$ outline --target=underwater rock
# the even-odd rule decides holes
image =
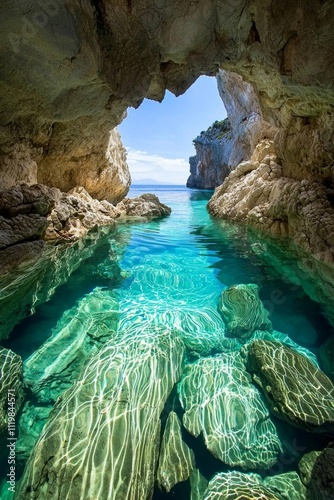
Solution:
[[[249,338],[255,330],[259,330],[272,331],[272,325],[268,317],[269,313],[264,307],[259,297],[259,289],[257,285],[253,284],[240,284],[231,286],[226,289],[222,292],[219,304],[219,309],[226,326],[226,335],[245,339]]]
[[[309,486],[308,485],[311,479],[312,474],[312,470],[317,459],[320,456],[321,452],[319,451],[311,451],[303,456],[299,462],[298,467],[300,475],[302,481],[305,486]]]
[[[124,216],[139,217],[148,220],[163,217],[168,215],[172,212],[170,208],[159,201],[158,197],[153,194],[146,193],[134,198],[126,198],[121,201],[116,207],[123,217]]]
[[[210,481],[207,489],[204,495],[203,500],[268,500],[283,500],[283,497],[263,485],[262,478],[257,474],[249,473],[249,474],[232,471],[234,472],[223,473],[219,473]]]
[[[59,398],[50,415],[47,423],[27,463],[17,498],[24,499],[74,498],[126,500],[131,498],[152,499],[155,472],[158,459],[160,436],[160,416],[169,394],[181,375],[184,346],[177,332],[151,325],[146,327],[135,325],[124,333],[120,333],[91,358],[75,384]]]
[[[10,411],[12,419],[16,415],[22,403],[24,395],[23,393],[22,374],[22,358],[10,350],[0,347],[0,432],[7,426],[8,420],[8,412]],[[15,423],[14,425],[14,431],[15,429]]]
[[[85,296],[76,306],[65,312],[52,332],[52,336],[24,362],[24,381],[33,393],[39,403],[48,403],[55,402],[58,396],[72,385],[80,373],[88,357],[116,334],[118,318],[118,298],[114,293],[97,287],[93,292]]]
[[[51,411],[52,406],[37,406],[30,401],[27,401],[24,405],[18,422],[19,426],[19,437],[16,446],[16,453],[19,460],[26,461],[28,458],[39,437]]]
[[[322,363],[323,370],[329,378],[333,381],[334,379],[334,335],[331,335],[320,347],[318,351],[320,359]]]
[[[307,491],[299,476],[296,472],[287,472],[279,475],[271,476],[266,477],[263,481],[263,485],[268,488],[274,492],[279,494],[284,500],[306,500],[306,495]]]
[[[204,492],[206,491],[208,484],[208,482],[206,478],[200,473],[199,469],[195,468],[192,472],[190,476],[190,485],[191,489],[190,500],[202,500],[204,496]]]
[[[201,359],[187,366],[178,387],[180,402],[185,411],[183,418],[183,425],[193,436],[198,437],[202,432],[206,448],[215,456],[230,466],[238,466],[244,469],[261,468],[265,469],[271,467],[276,461],[281,449],[281,444],[275,427],[270,418],[268,410],[259,391],[253,385],[238,352],[234,352]]]
[[[72,273],[96,252],[105,245],[109,245],[110,237],[113,227],[100,227],[95,230],[90,231],[86,237],[70,244],[49,245],[42,241],[15,245],[7,250],[14,249],[16,255],[16,248],[21,246],[22,261],[13,260],[2,276],[0,269],[0,308],[1,312],[0,323],[0,339],[7,338],[14,326],[22,319],[32,314],[38,305],[47,301],[59,286],[66,283]],[[26,245],[31,245],[35,243],[32,253],[26,253]],[[0,266],[6,262],[1,262],[2,252],[0,252]]]
[[[334,497],[334,443],[330,443],[315,459],[307,487],[307,500],[332,500]]]
[[[247,369],[252,373],[253,379],[262,390],[267,399],[268,405],[273,414],[295,426],[310,431],[328,431],[333,432],[334,416],[334,386],[330,379],[307,358],[281,343],[262,340],[255,340],[248,347]]]
[[[185,443],[182,438],[181,423],[176,413],[172,411],[168,416],[162,440],[157,475],[157,482],[160,489],[164,489],[168,493],[177,484],[188,479],[195,466],[195,458],[194,453]]]

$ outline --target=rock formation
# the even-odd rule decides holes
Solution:
[[[171,213],[171,209],[159,201],[158,197],[152,194],[147,193],[143,194],[136,198],[126,198],[120,202],[117,206],[118,212],[119,210],[121,216],[139,217],[148,220],[150,219],[163,217],[168,215]]]
[[[307,491],[306,500],[329,500],[334,498],[334,443],[330,443],[316,458],[313,464],[311,473],[307,487]]]
[[[48,421],[28,461],[17,498],[53,498],[60,497],[96,499],[101,498],[120,500],[132,498],[148,499],[152,497],[155,472],[158,458],[160,435],[160,415],[170,392],[182,374],[183,345],[177,333],[156,327],[146,328],[134,326],[129,331],[119,335],[92,357],[74,385],[59,398],[51,413]]]
[[[220,122],[216,121],[207,131],[201,133],[193,142],[197,154],[189,159],[190,165],[190,175],[187,181],[187,188],[207,189],[211,190],[220,185],[230,172],[229,164],[228,164],[231,151],[231,140],[230,127],[227,119]]]
[[[104,343],[116,335],[118,316],[118,303],[117,298],[113,292],[96,287],[94,291],[84,297],[79,304],[66,311],[53,330],[50,338],[24,362],[24,378],[25,382],[39,403],[54,403],[61,393],[72,385],[78,377],[85,363],[90,355],[101,348]]]
[[[190,476],[190,481],[191,491],[190,500],[202,500],[208,485],[208,482],[204,476],[200,473],[199,469],[193,469],[193,470]]]
[[[283,497],[275,493],[265,486],[263,485],[261,476],[254,474],[243,474],[239,472],[218,473],[210,482],[202,500],[230,500],[241,499],[258,500],[262,499],[271,500],[283,500]]]
[[[191,473],[195,466],[195,458],[194,453],[184,442],[182,438],[181,423],[176,413],[171,411],[168,417],[162,440],[160,452],[159,463],[157,474],[157,482],[160,488],[168,492],[178,483],[186,480],[190,477]]]
[[[15,418],[16,414],[19,410],[23,400],[22,366],[22,358],[10,350],[0,347],[0,434],[8,424],[8,429],[11,429],[7,437],[16,437],[15,424]],[[14,431],[14,435],[10,433]]]
[[[240,221],[244,221],[257,229],[265,231],[275,236],[289,237],[301,248],[315,255],[318,260],[332,263],[334,259],[334,209],[328,189],[317,181],[292,179],[284,176],[282,166],[278,161],[272,141],[262,141],[255,149],[250,160],[239,164],[220,187],[216,191],[208,205],[210,213],[215,216]]]
[[[334,432],[334,385],[326,375],[305,357],[281,343],[261,340],[256,340],[249,345],[247,368],[252,374],[255,382],[262,390],[267,400],[268,405],[273,414],[295,426],[311,431]]]
[[[202,358],[193,364],[187,366],[178,387],[181,404],[185,411],[183,418],[183,425],[193,436],[198,437],[202,432],[206,447],[215,457],[232,466],[238,466],[244,469],[269,468],[276,462],[281,446],[275,426],[270,419],[268,411],[257,389],[253,386],[247,373],[239,352],[212,357]]]
[[[202,74],[215,75],[220,69],[238,75],[246,85],[252,85],[259,104],[246,107],[246,112],[238,124],[245,118],[245,128],[249,131],[248,116],[260,116],[277,129],[275,144],[285,177],[318,182],[331,189],[333,149],[332,130],[333,80],[332,55],[333,37],[331,3],[318,1],[301,5],[285,0],[278,5],[255,0],[246,6],[244,2],[199,1],[195,5],[183,0],[177,4],[153,6],[148,1],[125,3],[121,0],[102,0],[97,3],[73,0],[66,4],[51,0],[44,6],[27,1],[23,15],[15,3],[2,5],[0,57],[3,76],[1,82],[1,176],[5,183],[30,182],[42,181],[66,189],[78,184],[76,177],[81,171],[102,173],[108,170],[107,148],[110,131],[121,121],[128,106],[138,106],[145,97],[161,101],[167,88],[179,96]],[[245,85],[232,77],[232,90],[240,94]],[[90,185],[97,197],[101,186],[94,186],[97,177],[88,175]],[[230,85],[229,74],[222,76],[223,87]],[[239,103],[244,106],[242,96]]]
[[[225,332],[227,336],[245,339],[249,338],[257,330],[272,331],[272,326],[271,322],[268,318],[269,313],[265,309],[259,297],[259,289],[257,285],[252,284],[246,285],[241,284],[231,286],[224,290],[221,295],[219,305],[219,310],[222,315],[226,327]]]

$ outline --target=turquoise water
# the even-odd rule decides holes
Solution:
[[[205,209],[212,192],[191,190],[176,186],[142,186],[132,188],[129,196],[133,197],[145,192],[154,192],[161,200],[172,208],[172,215],[162,220],[119,226],[72,275],[66,284],[59,287],[48,302],[37,307],[34,315],[24,320],[16,326],[9,340],[2,344],[20,354],[25,360],[44,344],[71,308],[75,308],[85,297],[88,302],[97,290],[116,293],[119,304],[119,329],[147,322],[175,327],[189,337],[189,342],[212,339],[222,331],[224,326],[217,308],[219,297],[225,287],[239,283],[254,283],[260,286],[260,297],[270,311],[274,329],[290,336],[292,340],[316,353],[317,348],[331,332],[320,305],[312,301],[305,293],[302,286],[297,286],[280,276],[276,270],[265,264],[254,250],[254,244],[259,243],[242,228],[236,228],[221,221],[212,220]],[[314,447],[311,437],[300,431],[293,431],[282,423],[276,422],[281,438],[291,456],[282,466],[284,470],[294,469],[300,455],[298,450],[291,453],[291,444],[299,440],[303,443],[303,452]],[[202,458],[201,469],[209,478],[215,471],[224,470],[224,466],[203,448],[199,453]],[[188,498],[187,485],[176,487],[171,495],[156,493],[155,498]],[[199,442],[188,435],[184,437],[194,449],[200,447]],[[170,403],[175,411],[182,412],[175,397],[175,403]],[[116,259],[120,269],[114,268]],[[272,473],[279,473],[283,470],[276,470]]]

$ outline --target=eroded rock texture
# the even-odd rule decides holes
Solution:
[[[281,445],[274,425],[270,419],[268,411],[257,389],[253,386],[238,352],[202,358],[193,364],[187,366],[178,387],[181,404],[185,411],[183,418],[183,425],[190,433],[196,437],[203,433],[205,445],[212,454],[228,465],[242,467],[243,469],[268,468],[274,464],[281,449]]]
[[[334,208],[332,204],[331,192],[323,185],[317,181],[292,179],[284,175],[284,170],[276,155],[272,141],[261,141],[253,153],[251,160],[240,163],[219,188],[218,187],[208,205],[210,213],[215,216],[240,221],[245,221],[253,227],[267,232],[275,236],[290,237],[299,246],[303,249],[314,254],[318,260],[333,262],[334,258]]]
[[[223,318],[226,327],[225,330],[226,335],[230,337],[235,337],[243,339],[248,339],[256,330],[272,331],[272,324],[268,317],[269,313],[264,307],[259,297],[259,289],[257,285],[251,284],[246,285],[241,284],[231,286],[224,290],[221,295],[219,303],[219,310]]]
[[[281,343],[261,340],[256,340],[250,344],[248,351],[248,361],[247,368],[253,375],[253,380],[260,386],[266,397],[268,405],[273,414],[295,426],[311,431],[317,431],[334,432],[334,386],[330,379],[307,358]]]
[[[254,474],[245,474],[238,472],[218,473],[210,482],[204,496],[203,500],[262,500],[283,500],[282,496],[263,485],[261,476]]]
[[[0,59],[2,71],[1,89],[1,173],[5,187],[20,181],[32,182],[41,181],[66,189],[78,184],[76,178],[86,173],[87,185],[80,183],[98,197],[109,174],[107,147],[110,130],[120,122],[127,107],[139,105],[145,97],[161,101],[167,88],[179,96],[202,74],[215,75],[221,67],[226,73],[221,76],[227,95],[231,90],[239,94],[246,88],[245,97],[240,97],[240,108],[247,111],[236,125],[240,130],[243,126],[247,135],[259,116],[278,130],[275,140],[278,157],[282,160],[283,176],[299,180],[303,178],[321,183],[332,189],[333,133],[333,21],[331,2],[280,2],[255,0],[249,3],[243,1],[201,0],[195,3],[184,0],[177,3],[143,1],[101,0],[92,3],[87,0],[52,1],[42,4],[25,0],[21,2],[9,2],[1,6],[1,40]],[[259,104],[250,105],[248,85],[252,85]],[[252,149],[245,141],[245,151]],[[236,162],[246,159],[243,153]]]
[[[195,456],[193,451],[183,442],[182,435],[181,422],[175,412],[170,412],[169,416],[168,416],[162,440],[160,452],[159,463],[157,474],[157,481],[160,488],[168,492],[177,484],[188,479],[195,466]]]
[[[117,206],[118,211],[120,212],[121,216],[126,216],[142,218],[146,219],[146,220],[163,217],[168,215],[172,212],[170,208],[159,201],[158,197],[152,194],[146,193],[135,198],[126,198],[120,202]]]
[[[206,131],[201,133],[193,142],[196,152],[195,156],[190,157],[190,175],[187,181],[187,188],[206,189],[213,189],[220,185],[230,172],[229,161],[232,146],[231,139],[231,132],[228,120],[220,122],[216,122]]]
[[[65,312],[53,330],[50,338],[24,362],[24,381],[33,393],[39,403],[53,403],[62,392],[71,386],[79,375],[88,357],[97,350],[112,337],[116,335],[118,316],[118,300],[114,293],[97,287],[94,291],[84,297],[79,304]]]
[[[86,498],[92,500],[98,498],[124,500],[132,498],[151,499],[153,491],[154,478],[158,457],[160,437],[160,415],[170,392],[181,375],[184,348],[177,332],[169,331],[165,328],[133,326],[128,332],[119,335],[92,357],[74,385],[57,402],[26,466],[18,498]]]
[[[9,416],[8,413],[10,409],[10,417],[14,423],[11,427],[14,431],[14,436],[16,436],[15,429],[15,415],[18,411],[22,403],[23,399],[22,367],[22,358],[10,350],[0,347],[0,434],[7,425]]]
[[[307,487],[307,500],[315,499],[318,500],[331,500],[334,496],[334,443],[330,443],[316,458],[313,464]]]

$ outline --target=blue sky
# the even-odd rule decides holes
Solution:
[[[127,117],[118,128],[121,134],[123,143],[128,152],[128,160],[133,182],[143,179],[152,179],[159,182],[174,184],[185,184],[189,174],[189,156],[194,155],[195,151],[192,141],[202,130],[206,130],[215,120],[220,120],[226,118],[226,111],[218,93],[216,79],[212,77],[203,77],[199,78],[185,94],[177,98],[167,90],[164,101],[160,103],[146,99],[138,109],[129,108]]]

